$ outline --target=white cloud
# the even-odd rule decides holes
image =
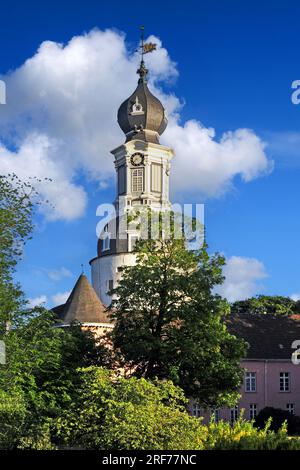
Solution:
[[[290,296],[290,297],[292,300],[296,302],[300,300],[300,295],[299,293],[295,293]]]
[[[282,168],[295,169],[299,169],[300,163],[300,132],[286,131],[276,132],[265,132],[265,137],[268,142],[268,150],[270,154],[274,158],[277,167]]]
[[[41,295],[41,296],[33,298],[29,298],[28,301],[28,308],[34,308],[34,307],[42,305],[47,303],[47,299],[48,300],[46,295]]]
[[[122,101],[130,95],[136,86],[137,55],[130,55],[126,47],[124,35],[112,30],[92,30],[87,34],[74,37],[65,45],[49,41],[43,42],[34,56],[25,61],[21,67],[5,76],[7,87],[7,105],[1,107],[0,128],[2,139],[0,154],[0,173],[13,171],[25,178],[34,175],[53,178],[53,183],[41,184],[38,189],[55,206],[41,206],[48,220],[73,220],[83,215],[87,202],[86,190],[78,183],[78,176],[82,175],[99,183],[99,189],[112,182],[115,172],[110,150],[125,141],[116,121],[117,110]],[[252,131],[244,129],[225,134],[220,141],[216,141],[213,129],[208,129],[192,119],[183,125],[179,123],[180,102],[176,96],[164,93],[158,86],[158,80],[169,81],[178,75],[177,68],[159,39],[151,36],[150,40],[158,44],[157,52],[147,55],[147,65],[151,71],[150,88],[163,102],[170,116],[170,122],[162,142],[174,147],[176,154],[172,176],[172,185],[176,191],[197,191],[206,196],[217,196],[230,188],[234,177],[239,174],[245,182],[267,172],[270,167],[264,152],[264,144]]]
[[[87,196],[85,190],[79,185],[75,185],[69,178],[65,171],[62,163],[56,162],[52,159],[53,154],[57,151],[57,144],[46,135],[38,134],[29,134],[24,140],[18,150],[14,152],[8,150],[0,144],[0,162],[1,174],[11,173],[15,173],[21,178],[26,180],[34,176],[41,179],[41,182],[33,181],[33,184],[44,200],[50,202],[42,205],[43,211],[49,220],[56,220],[62,218],[66,220],[71,220],[80,216],[84,212],[87,202]],[[46,180],[44,178],[52,179],[52,181]]]
[[[47,273],[49,278],[54,281],[59,281],[67,277],[72,277],[72,273],[67,269],[65,267],[61,267],[61,268],[53,270],[49,270]]]
[[[169,142],[177,152],[173,161],[174,170],[172,179],[176,190],[183,192],[187,190],[200,192],[204,196],[212,197],[219,196],[231,187],[234,177],[240,175],[244,181],[248,182],[272,169],[272,164],[267,158],[264,150],[265,145],[253,131],[246,129],[239,129],[233,132],[226,132],[218,142],[215,138],[215,131],[211,128],[206,128],[196,121],[190,120],[186,122],[184,126],[180,126],[176,120],[171,120],[164,137],[164,142]]]
[[[262,287],[260,283],[261,280],[267,277],[267,274],[263,263],[254,258],[250,258],[233,256],[227,259],[227,263],[223,271],[226,279],[223,285],[218,287],[217,292],[231,302],[238,300],[242,300],[256,295],[260,292]]]
[[[57,306],[65,303],[68,298],[70,294],[70,291],[65,291],[67,292],[59,292],[51,297],[51,299],[53,303],[54,306]]]

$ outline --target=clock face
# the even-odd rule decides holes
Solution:
[[[142,153],[136,152],[138,153],[134,153],[131,157],[131,164],[134,166],[139,166],[143,164],[144,159],[144,155]]]

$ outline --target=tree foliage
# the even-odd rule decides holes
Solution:
[[[30,182],[22,182],[15,174],[6,176],[0,175],[0,321],[2,325],[1,331],[4,332],[8,322],[13,322],[24,302],[23,295],[19,285],[15,285],[13,281],[13,276],[16,265],[22,254],[24,245],[30,237],[33,228],[32,215],[34,207],[34,199],[37,194]]]
[[[284,423],[286,423],[287,430],[290,435],[300,435],[300,416],[292,415],[289,411],[278,408],[266,407],[261,409],[257,416],[255,420],[255,426],[259,428],[264,428],[267,422],[271,419],[270,424],[270,429],[277,431],[281,428]]]
[[[54,314],[43,309],[37,309],[33,314],[19,323],[18,327],[8,331],[5,337],[7,363],[0,366],[0,394],[3,398],[1,412],[6,418],[8,429],[13,429],[15,434],[14,438],[10,437],[11,446],[26,446],[37,445],[42,437],[42,442],[49,442],[51,423],[76,399],[79,380],[78,368],[95,364],[101,364],[101,355],[95,343],[95,339],[91,333],[82,330],[79,325],[74,325],[68,328],[58,328]],[[6,446],[6,438],[0,434],[0,446]],[[8,419],[9,415],[13,425]]]
[[[231,307],[231,312],[235,315],[247,313],[262,315],[268,314],[281,316],[284,315],[290,315],[294,313],[299,313],[299,302],[297,302],[288,297],[278,296],[269,296],[262,295],[254,297],[248,299],[234,302]]]
[[[116,297],[111,306],[111,315],[115,323],[112,338],[114,344],[129,372],[138,377],[171,379],[184,390],[188,396],[192,396],[206,406],[220,406],[234,403],[241,378],[240,359],[245,353],[244,342],[229,334],[223,321],[223,317],[229,310],[228,303],[213,292],[214,287],[223,282],[222,269],[224,258],[218,255],[209,256],[205,246],[198,251],[186,250],[183,240],[171,238],[162,240],[139,240],[137,247],[137,265],[123,269],[122,280],[113,292]]]
[[[91,367],[81,371],[82,377],[81,386],[78,390],[78,398],[57,422],[58,433],[63,444],[72,447],[81,447],[87,449],[141,450],[150,449],[201,449],[203,436],[201,422],[195,418],[190,417],[187,413],[184,406],[186,400],[181,390],[168,381],[157,381],[153,382],[143,379],[118,377],[116,373],[100,368]]]

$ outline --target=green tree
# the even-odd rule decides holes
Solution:
[[[213,293],[214,286],[223,283],[222,268],[225,259],[219,255],[209,256],[205,246],[198,251],[187,250],[183,240],[171,238],[162,240],[140,240],[137,245],[137,265],[123,269],[122,280],[113,292],[116,297],[111,306],[111,315],[115,323],[112,338],[115,348],[128,372],[137,377],[171,379],[184,390],[187,395],[195,398],[204,406],[220,406],[233,404],[237,398],[242,372],[239,363],[245,352],[244,341],[229,334],[222,318],[229,312],[229,304],[219,296]]]
[[[14,284],[13,277],[16,265],[22,254],[24,244],[30,238],[33,227],[32,218],[34,207],[34,200],[37,194],[32,185],[28,182],[22,182],[15,174],[6,176],[0,175],[0,323],[1,325],[0,332],[4,333],[9,323],[13,322],[18,315],[19,311],[24,305],[24,298],[19,285]]]
[[[78,398],[57,421],[57,428],[62,444],[74,447],[82,447],[86,449],[112,449],[116,450],[131,449],[143,450],[148,449],[170,450],[181,449],[201,449],[205,430],[200,421],[188,415],[184,407],[186,400],[181,390],[168,381],[159,381],[153,382],[143,379],[131,378],[127,379],[119,377],[114,372],[100,368],[91,367],[81,371],[82,377],[81,387],[78,388]]]
[[[101,362],[94,338],[90,332],[82,330],[78,324],[68,328],[59,328],[54,313],[39,308],[21,324],[16,328],[9,331],[5,338],[7,363],[0,368],[0,389],[8,391],[16,388],[21,388],[25,397],[27,409],[36,415],[55,416],[63,406],[68,406],[76,394],[76,386],[77,368]]]
[[[106,362],[107,351],[103,356],[100,348],[96,345],[94,336],[89,331],[84,331],[76,324],[68,328],[59,328],[54,314],[43,309],[39,308],[19,321],[18,327],[9,330],[5,337],[7,361],[5,365],[0,365],[0,396],[4,397],[0,414],[6,418],[7,428],[1,439],[0,432],[0,447],[7,448],[7,441],[10,447],[37,447],[49,444],[51,425],[58,416],[77,399],[77,389],[80,379],[78,368],[95,364],[103,364],[102,357]],[[19,406],[12,405],[15,401]],[[7,433],[10,429],[12,434]]]
[[[244,300],[234,302],[231,307],[231,311],[233,315],[247,313],[263,315],[267,314],[276,315],[290,315],[297,312],[298,308],[297,302],[293,301],[291,298],[282,296],[268,296],[262,295],[254,297]]]

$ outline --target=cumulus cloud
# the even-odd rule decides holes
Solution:
[[[70,291],[65,291],[67,292],[59,292],[52,296],[51,299],[53,303],[53,305],[57,306],[58,305],[64,304],[67,300],[70,294]]]
[[[47,303],[47,299],[48,300],[46,295],[42,295],[34,298],[29,298],[28,301],[28,308],[33,308],[37,306],[43,305]]]
[[[52,159],[52,155],[58,151],[57,144],[46,135],[38,134],[29,134],[24,140],[19,148],[15,151],[10,151],[0,143],[0,174],[15,173],[22,179],[27,180],[33,176],[41,180],[39,182],[34,180],[33,184],[43,198],[50,203],[42,205],[43,211],[49,220],[56,220],[62,218],[66,220],[71,220],[80,216],[84,212],[87,202],[87,195],[82,186],[74,184],[64,170],[64,162],[56,162]]]
[[[0,108],[0,173],[14,171],[26,178],[33,175],[52,178],[54,182],[41,185],[39,189],[45,199],[49,199],[53,206],[41,206],[49,220],[73,220],[83,215],[87,204],[87,190],[78,183],[78,177],[84,175],[86,180],[98,181],[100,189],[112,183],[115,173],[110,150],[123,142],[124,138],[117,124],[116,115],[120,103],[132,93],[136,85],[136,72],[138,57],[128,51],[124,34],[111,30],[102,31],[95,29],[86,34],[74,37],[65,45],[50,41],[43,42],[34,56],[25,61],[23,65],[5,76],[7,87],[7,105]],[[263,142],[251,130],[241,129],[225,134],[220,141],[216,141],[214,131],[191,119],[181,126],[179,119],[181,104],[176,96],[162,91],[160,81],[169,82],[178,75],[177,67],[158,38],[152,36],[148,39],[158,44],[157,52],[147,55],[147,66],[151,70],[150,85],[153,92],[162,100],[169,114],[169,123],[163,142],[173,147],[176,153],[172,178],[172,185],[176,191],[196,191],[208,197],[217,196],[230,188],[235,176],[240,175],[245,182],[262,175],[271,168],[265,154]]]
[[[300,299],[300,295],[299,293],[295,293],[290,296],[290,297],[293,301],[298,302]]]
[[[218,287],[217,292],[231,302],[248,298],[258,294],[261,290],[262,287],[260,281],[266,278],[267,274],[264,266],[262,262],[254,258],[249,258],[243,257],[233,256],[227,259],[227,263],[224,270],[225,281],[223,285]]]
[[[60,267],[62,268],[51,270],[50,269],[47,273],[49,278],[54,281],[59,281],[65,278],[72,277],[72,273],[67,269],[64,267]]]
[[[272,169],[272,164],[267,158],[265,152],[265,145],[255,133],[248,129],[239,129],[233,132],[226,132],[218,142],[215,138],[215,130],[211,128],[206,128],[198,122],[192,120],[188,121],[182,126],[173,119],[166,131],[164,142],[170,142],[176,151],[176,156],[173,164],[174,168],[173,177],[174,186],[177,191],[196,190],[204,196],[213,197],[219,196],[231,187],[234,177],[239,175],[246,183]]]

